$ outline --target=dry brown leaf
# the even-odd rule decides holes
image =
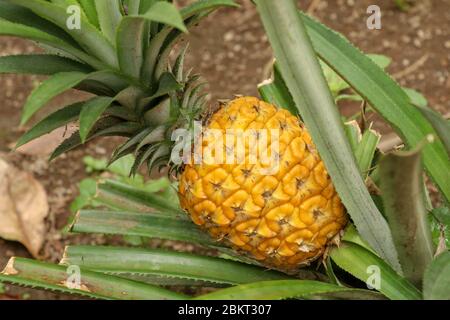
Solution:
[[[4,160],[0,158],[0,237],[9,240],[19,241],[28,249],[33,256],[37,257],[44,240],[45,228],[44,220],[48,213],[49,209],[46,192],[42,185],[30,174],[20,170],[9,164]]]

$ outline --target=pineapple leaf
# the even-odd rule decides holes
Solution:
[[[12,283],[20,285],[35,287],[73,294],[77,294],[93,298],[106,299],[184,299],[186,296],[155,286],[110,275],[100,273],[78,268],[72,270],[70,267],[54,265],[29,259],[19,258],[11,258],[4,270],[0,275],[0,282]],[[80,282],[76,283],[79,278]]]
[[[269,79],[258,85],[258,89],[261,96],[264,100],[275,105],[286,109],[290,111],[294,115],[298,115],[298,110],[296,107],[292,97],[281,76],[279,69],[275,66],[274,71],[273,79]]]
[[[24,25],[35,28],[49,34],[54,36],[80,49],[79,45],[73,39],[69,34],[62,29],[37,15],[30,10],[26,8],[7,2],[7,0],[0,0],[0,17],[11,22]]]
[[[426,271],[424,276],[423,291],[424,299],[429,300],[450,300],[450,252],[448,251],[443,253],[436,257],[434,261],[430,264]]]
[[[84,143],[90,131],[96,122],[102,115],[104,112],[111,104],[114,100],[114,98],[106,97],[95,97],[84,104],[81,111],[79,121],[79,132],[82,143]]]
[[[86,73],[94,70],[87,65],[78,62],[67,58],[55,55],[41,54],[33,54],[29,55],[16,55],[0,57],[0,73],[30,74],[45,75],[50,75],[62,72],[71,72],[73,71]]]
[[[143,14],[144,13],[148,11],[153,4],[157,2],[162,0],[140,0],[139,13]]]
[[[22,125],[26,123],[34,114],[53,98],[58,95],[77,85],[88,76],[86,73],[76,72],[64,72],[55,74],[38,86],[29,96],[24,106],[21,121]]]
[[[84,15],[81,15],[81,20],[82,28],[70,30],[70,34],[81,46],[111,67],[118,67],[118,63],[114,48],[100,31],[90,23]],[[66,6],[61,6],[40,0],[7,0],[10,2],[29,9],[38,15],[52,22],[61,28],[65,30],[67,29],[67,18],[69,17]],[[107,1],[97,1],[96,3],[102,3]]]
[[[41,31],[39,29],[15,23],[2,19],[0,19],[0,35],[5,35],[19,37],[28,39],[39,42],[64,51],[70,54],[92,66],[100,69],[104,69],[104,64],[97,59],[90,56],[81,50],[73,46],[57,37]]]
[[[403,91],[405,92],[409,99],[412,105],[419,107],[423,107],[424,108],[428,106],[428,102],[426,98],[419,92],[414,89],[402,87]]]
[[[375,288],[389,298],[395,300],[421,300],[421,294],[419,290],[407,280],[396,273],[387,263],[370,251],[354,243],[343,241],[339,248],[334,248],[329,252],[332,259],[338,266],[351,274],[360,280]]]
[[[172,216],[165,213],[151,212],[153,213],[143,213],[116,211],[80,210],[77,215],[70,231],[78,233],[95,233],[110,234],[127,235],[187,242],[215,247],[215,243],[203,232],[199,229],[191,222],[185,219]]]
[[[158,210],[164,212],[165,214],[187,220],[185,213],[181,209],[178,203],[169,202],[161,195],[150,193],[127,184],[112,180],[107,180],[98,184],[97,199],[101,202],[112,202],[124,210],[135,210],[143,212],[148,212],[152,210]]]
[[[149,20],[153,22],[157,22],[162,23],[166,25],[174,27],[178,29],[183,32],[187,32],[187,29],[183,21],[183,19],[178,9],[172,4],[167,2],[161,1],[157,1],[144,13],[138,16]]]
[[[68,246],[65,250],[61,264],[68,265],[75,265],[100,272],[111,273],[119,275],[126,274],[154,275],[174,277],[222,284],[237,284],[268,280],[290,279],[290,277],[281,273],[250,265],[225,259],[159,249],[128,248],[97,246]]]
[[[100,26],[102,32],[110,42],[112,44],[116,44],[116,31],[122,19],[121,6],[121,0],[109,0],[107,1],[94,1]]]
[[[365,180],[368,176],[371,169],[374,156],[379,142],[381,138],[380,134],[372,129],[368,128],[362,135],[361,141],[358,144],[355,151],[355,155],[361,174]]]
[[[194,298],[197,300],[279,300],[293,298],[313,298],[318,295],[332,293],[344,292],[367,293],[368,290],[343,287],[328,283],[310,280],[273,280],[269,281],[256,282],[219,290]]]
[[[388,122],[405,141],[408,147],[412,148],[422,141],[429,134],[434,134],[435,130],[426,118],[416,108],[412,108],[408,96],[397,83],[393,80],[369,58],[339,34],[301,12],[301,17],[307,28],[308,34],[319,57],[324,61],[344,79]],[[425,146],[423,152],[424,164],[428,172],[449,202],[450,200],[450,163],[444,147],[440,141],[436,141]]]
[[[191,16],[211,11],[219,7],[240,7],[234,0],[203,0],[201,1],[197,1],[181,9],[181,14],[184,19],[190,18]]]
[[[117,34],[117,50],[120,68],[127,75],[139,79],[143,61],[144,39],[145,22],[143,19],[131,17],[124,17],[118,27]]]
[[[344,124],[344,128],[346,135],[351,147],[354,154],[355,154],[359,144],[362,138],[361,130],[356,120],[352,120]]]
[[[98,28],[100,28],[97,11],[95,5],[95,1],[89,0],[78,0],[82,8],[88,19],[91,24]]]
[[[21,137],[18,141],[15,147],[16,148],[20,147],[28,142],[37,138],[71,122],[77,120],[84,102],[81,102],[69,105],[51,114],[47,117],[38,123],[34,126]]]
[[[144,112],[149,104],[155,99],[163,96],[169,94],[167,93],[173,92],[182,88],[182,84],[178,82],[173,74],[169,72],[164,72],[161,76],[158,82],[159,84],[157,91],[150,97],[142,99],[139,103],[139,112]]]
[[[125,0],[124,3],[124,7],[126,7],[128,15],[138,15],[141,3],[141,0]]]
[[[131,135],[131,132],[137,130],[135,123],[131,123],[132,125],[128,122],[123,123],[121,120],[113,117],[106,117],[99,120],[94,126],[86,141],[101,136],[115,135],[122,136],[127,136]],[[62,154],[71,150],[81,145],[82,144],[80,136],[78,131],[77,131],[64,141],[54,150],[49,159],[51,161],[56,158]]]
[[[150,43],[147,48],[145,53],[144,62],[142,70],[142,77],[145,83],[148,84],[152,83],[154,78],[154,73],[160,52],[163,45],[171,31],[171,28],[166,27],[161,31],[154,36],[150,41]]]
[[[418,108],[425,118],[427,118],[434,128],[438,136],[441,140],[444,145],[448,155],[450,156],[450,122],[444,118],[441,114],[427,107],[418,106]]]
[[[421,159],[420,150],[406,152],[402,151],[389,154],[383,157],[380,162],[380,173],[381,177],[380,184],[385,214],[393,235],[394,240],[405,277],[419,288],[422,282],[422,278],[426,268],[433,258],[434,250],[431,234],[431,230],[428,221],[426,208],[424,202]]]

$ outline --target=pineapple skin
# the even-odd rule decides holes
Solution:
[[[213,238],[233,248],[240,253],[257,260],[265,266],[289,272],[309,264],[324,254],[328,245],[336,240],[348,221],[347,215],[307,130],[300,121],[286,110],[277,108],[254,97],[241,97],[232,101],[212,115],[207,125],[207,129],[218,129],[224,132],[228,129],[279,129],[279,169],[271,175],[262,175],[259,169],[264,166],[260,163],[211,164],[204,160],[201,164],[186,164],[179,178],[179,198],[182,207],[196,224],[207,231]],[[202,152],[210,142],[206,138],[200,147]],[[246,159],[249,152],[246,144]]]

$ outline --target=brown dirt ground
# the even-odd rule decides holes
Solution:
[[[417,89],[426,96],[432,108],[444,114],[450,112],[450,0],[412,0],[412,7],[406,12],[399,11],[392,0],[354,0],[320,1],[303,0],[298,2],[302,9],[309,10],[324,23],[345,35],[366,53],[380,53],[390,56],[394,61],[388,69],[402,85]],[[272,53],[255,9],[249,0],[240,0],[241,9],[224,9],[212,15],[189,35],[190,47],[188,63],[208,81],[212,100],[231,98],[234,94],[257,95],[256,86],[262,80],[265,67],[271,59]],[[62,235],[59,231],[66,223],[69,213],[68,206],[77,193],[77,184],[86,174],[81,160],[84,155],[106,156],[115,144],[115,139],[107,139],[88,144],[48,164],[45,156],[31,156],[9,153],[6,157],[17,166],[31,172],[44,186],[48,193],[50,208],[47,239],[42,252],[42,259],[57,262],[65,245],[69,243],[109,243],[111,239],[101,236]],[[0,77],[0,145],[0,152],[9,152],[8,145],[16,140],[24,130],[18,128],[21,109],[27,96],[40,79],[34,76],[4,75]],[[0,38],[0,55],[16,54],[40,50],[30,43],[15,38]],[[0,266],[4,265],[10,256],[30,256],[20,244],[0,239]],[[378,4],[382,11],[382,30],[368,30],[366,26],[366,8],[371,4]],[[34,290],[13,288],[8,293],[17,298],[54,299],[67,298],[63,295],[38,292]],[[54,99],[40,115],[83,97],[80,93],[73,91]],[[376,128],[385,133],[390,129],[379,119],[374,118]]]

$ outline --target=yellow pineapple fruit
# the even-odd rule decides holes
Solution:
[[[242,97],[234,100],[217,111],[207,122],[207,129],[221,130],[223,134],[232,130],[258,129],[270,131],[274,129],[279,131],[279,140],[277,153],[278,169],[270,175],[259,169],[266,167],[259,162],[249,163],[220,164],[203,162],[186,164],[179,178],[179,196],[182,207],[187,211],[194,222],[209,232],[214,238],[231,246],[238,251],[258,260],[265,265],[284,270],[291,270],[308,264],[322,255],[332,239],[336,238],[347,222],[347,217],[339,197],[306,129],[300,121],[286,110],[281,109],[252,97]],[[203,152],[213,140],[206,138],[194,152]],[[250,143],[245,145],[245,160],[248,160]]]

